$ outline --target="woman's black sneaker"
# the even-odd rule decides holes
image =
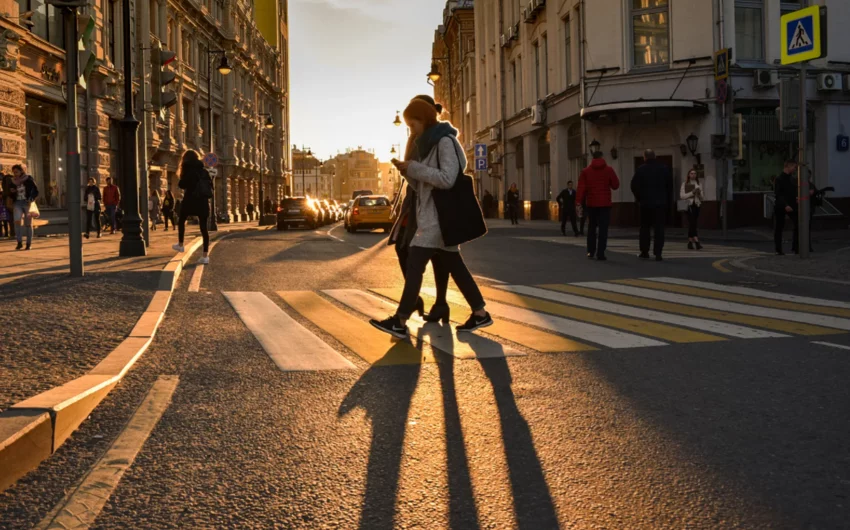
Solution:
[[[402,324],[400,319],[396,316],[392,316],[382,321],[379,321],[375,319],[370,319],[370,324],[374,327],[399,339],[405,339],[409,337],[409,332],[407,326]]]
[[[485,316],[482,317],[472,314],[468,320],[463,324],[456,327],[457,332],[472,332],[478,329],[490,326],[494,323],[489,313],[485,313]]]

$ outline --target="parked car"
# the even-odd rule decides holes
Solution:
[[[335,210],[336,210],[337,216],[337,222],[342,221],[345,215],[345,211],[342,204],[341,204],[336,200],[332,200],[331,203]]]
[[[311,199],[311,203],[318,214],[318,226],[323,226],[329,223],[329,213],[320,200],[316,199]]]
[[[319,213],[315,208],[311,200],[305,197],[292,197],[281,200],[279,208],[277,210],[277,230],[287,230],[291,227],[300,226],[305,226],[309,228],[315,228],[319,226]]]
[[[361,229],[373,229],[380,228],[388,232],[392,229],[392,207],[388,197],[381,195],[363,195],[356,198],[349,213],[348,218],[347,228],[349,232],[353,233]]]
[[[328,212],[327,224],[331,224],[338,221],[338,213],[335,207],[330,201],[326,199],[322,199],[320,202],[325,210]]]

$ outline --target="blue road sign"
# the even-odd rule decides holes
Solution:
[[[486,158],[476,158],[475,161],[475,167],[476,171],[486,171],[488,168],[488,162]]]
[[[218,162],[218,158],[216,154],[210,152],[204,156],[203,161],[204,165],[211,168],[216,166]]]
[[[825,18],[825,10],[818,6],[812,6],[781,16],[782,64],[791,64],[820,58],[823,54],[824,44],[824,35],[822,22]]]
[[[476,158],[486,158],[488,155],[488,148],[486,144],[475,144],[474,154]]]

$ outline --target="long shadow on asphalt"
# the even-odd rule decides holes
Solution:
[[[827,352],[801,340],[790,344],[764,342],[759,348],[745,345],[729,346],[723,351],[703,346],[676,353],[662,347],[651,351],[616,352],[588,357],[597,372],[632,403],[635,414],[672,442],[677,459],[707,467],[725,489],[752,506],[766,507],[775,518],[773,528],[847,528],[846,505],[850,495],[850,450],[847,444],[847,419],[850,415],[850,387],[847,383],[850,367],[846,354],[838,350]]]

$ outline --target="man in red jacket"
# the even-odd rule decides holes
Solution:
[[[581,172],[576,197],[576,204],[579,209],[584,202],[589,220],[587,239],[587,257],[592,260],[595,256],[597,260],[603,261],[607,260],[605,253],[607,246],[608,233],[612,200],[612,190],[619,190],[620,180],[614,170],[605,163],[602,152],[597,151],[592,154],[593,159],[590,165]]]
[[[110,233],[114,234],[117,227],[117,222],[116,217],[117,209],[120,203],[120,192],[118,187],[112,183],[112,178],[106,177],[106,186],[105,186],[102,193],[103,201],[111,222],[111,229]]]

